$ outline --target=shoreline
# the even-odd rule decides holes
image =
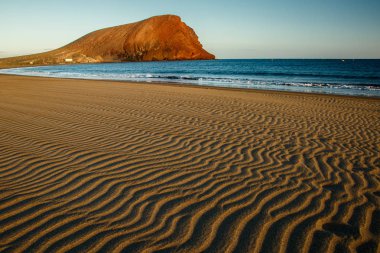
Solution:
[[[218,88],[275,91],[295,92],[305,94],[315,94],[338,95],[360,97],[373,97],[380,98],[380,90],[376,74],[369,74],[378,69],[377,60],[373,59],[374,63],[367,62],[370,60],[358,60],[358,64],[351,63],[343,64],[341,59],[275,59],[281,63],[273,63],[268,59],[247,59],[233,60],[226,59],[222,60],[200,60],[199,64],[184,63],[170,64],[174,61],[163,61],[163,65],[139,65],[143,62],[128,62],[126,66],[119,62],[95,63],[45,65],[39,70],[27,70],[38,66],[27,66],[13,70],[3,70],[4,74],[26,75],[56,78],[61,78],[91,80],[120,81],[124,82],[165,84],[200,86],[211,88]],[[227,76],[229,70],[237,67],[241,68],[241,76],[239,70]],[[189,64],[191,71],[177,71],[178,66],[185,68]],[[225,75],[221,75],[213,69],[226,69]],[[258,60],[259,64],[256,71],[254,60]],[[210,65],[210,73],[203,71]],[[154,70],[160,66],[165,67],[160,71]],[[267,66],[268,70],[261,70],[262,66]],[[354,69],[362,69],[363,67],[367,68],[359,72]],[[299,61],[305,62],[300,66]],[[149,66],[155,68],[150,71]],[[252,73],[246,77],[246,73]],[[111,63],[116,64],[114,68]],[[200,62],[210,62],[204,64]],[[227,61],[224,65],[223,61]]]
[[[62,80],[78,80],[85,81],[106,82],[110,82],[123,83],[127,84],[129,83],[133,84],[156,85],[168,86],[187,87],[206,89],[211,89],[233,91],[246,92],[269,93],[276,93],[300,95],[311,96],[317,95],[318,96],[333,96],[351,98],[357,99],[355,98],[371,99],[380,100],[380,96],[353,95],[337,94],[323,93],[313,92],[293,91],[262,89],[246,88],[223,87],[208,85],[200,85],[184,83],[157,82],[137,81],[119,80],[97,79],[73,78],[54,77],[36,76],[21,75],[0,73],[0,76],[27,77],[25,78],[42,78]]]

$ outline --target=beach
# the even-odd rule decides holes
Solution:
[[[7,252],[160,252],[378,252],[380,248],[380,98],[374,98],[283,92],[230,89],[174,85],[0,75],[0,252]]]

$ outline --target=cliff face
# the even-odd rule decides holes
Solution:
[[[39,54],[1,59],[0,65],[42,65],[68,63],[112,62],[133,61],[185,60],[215,59],[215,56],[204,50],[194,31],[183,22],[181,21],[180,17],[172,15],[163,15],[154,17],[135,23],[112,27],[94,31],[63,47],[55,50]]]

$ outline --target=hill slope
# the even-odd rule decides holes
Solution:
[[[213,59],[216,57],[204,50],[195,32],[191,28],[181,21],[180,17],[173,15],[164,15],[162,16],[156,16],[139,22],[107,28],[92,32],[61,48],[44,53],[0,59],[0,66],[46,65],[52,64],[75,63],[108,62],[135,61],[184,60]]]

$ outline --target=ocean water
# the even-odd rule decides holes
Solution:
[[[276,90],[317,93],[323,93],[380,97],[380,60],[255,60],[229,60],[195,61],[144,62],[65,65],[19,68],[0,70],[0,73],[35,76],[110,80],[122,80],[138,82],[171,83],[193,84],[197,85],[253,89]]]

